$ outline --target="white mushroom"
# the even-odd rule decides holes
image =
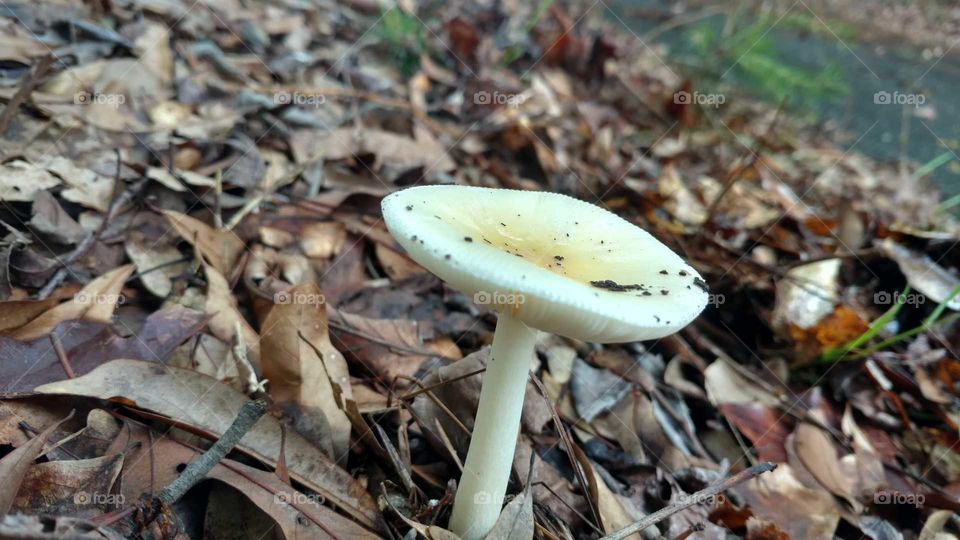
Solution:
[[[538,330],[598,343],[625,342],[659,338],[673,333],[692,321],[708,303],[707,285],[696,271],[646,231],[601,208],[561,194],[458,186],[422,186],[388,195],[381,205],[388,229],[414,260],[457,289],[500,313],[469,448],[449,527],[466,540],[483,538],[495,523],[505,495],[517,439],[524,394]]]

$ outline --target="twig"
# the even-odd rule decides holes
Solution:
[[[62,266],[44,286],[38,293],[37,298],[41,300],[47,298],[62,282],[70,271],[68,267],[81,258],[91,249],[102,234],[108,223],[115,219],[120,210],[135,197],[146,183],[148,179],[142,179],[132,185],[112,202],[106,214],[96,230],[87,235],[84,239],[62,262]],[[119,171],[121,167],[120,158],[118,154],[118,167],[117,182],[119,182]]]
[[[228,453],[266,412],[267,405],[265,400],[255,400],[245,402],[236,419],[217,441],[204,453],[199,457],[191,461],[177,479],[161,491],[157,498],[170,505],[178,500],[191,488],[205,478],[211,469],[225,457]]]
[[[0,116],[0,138],[4,134],[9,124],[15,116],[20,106],[29,96],[38,82],[45,74],[54,60],[53,54],[40,58],[36,66],[30,74],[25,76],[19,88],[9,101]]]
[[[265,393],[267,380],[258,380],[256,372],[248,358],[247,352],[247,348],[244,342],[242,329],[239,321],[235,321],[235,326],[234,330],[236,341],[232,351],[234,356],[236,368],[240,377],[244,382],[245,393],[250,396],[255,398],[259,397]]]
[[[55,353],[67,376],[69,379],[77,378],[71,366],[67,355],[61,342],[55,333],[50,333],[49,338],[52,343]]]
[[[685,509],[700,503],[743,482],[775,469],[777,465],[770,462],[764,462],[751,467],[706,488],[686,497],[675,503],[649,515],[634,523],[601,538],[600,540],[621,540],[660,522],[668,517]]]

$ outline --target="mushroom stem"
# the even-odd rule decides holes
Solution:
[[[470,444],[454,503],[449,529],[465,540],[479,540],[485,537],[493,527],[500,513],[512,467],[519,429],[523,403],[537,332],[504,310],[500,313],[494,336],[491,354],[486,368]]]

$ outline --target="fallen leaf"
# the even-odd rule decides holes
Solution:
[[[378,164],[388,164],[401,170],[422,166],[441,171],[453,170],[456,166],[443,146],[433,139],[422,139],[418,140],[396,133],[373,128],[359,130],[349,127],[322,133],[306,130],[300,130],[295,133],[291,142],[294,156],[299,163],[322,160],[338,160],[349,159],[362,154],[376,154]]]
[[[15,300],[0,302],[0,332],[11,330],[21,327],[59,303],[59,299],[55,297],[51,297],[43,300]]]
[[[59,323],[69,320],[81,320],[108,323],[112,319],[114,308],[125,300],[121,292],[127,278],[131,275],[134,269],[134,265],[124,265],[97,278],[86,285],[73,298],[50,309],[23,326],[7,333],[8,338],[27,341],[48,335]]]
[[[215,380],[190,370],[134,360],[115,360],[99,367],[85,376],[37,387],[34,392],[47,395],[78,395],[102,399],[123,398],[124,402],[164,415],[219,436],[231,425],[247,397]],[[382,519],[373,499],[358,481],[297,434],[287,430],[285,441],[285,457],[290,476],[323,496],[331,503],[371,530],[381,530]],[[280,452],[281,426],[271,415],[261,418],[243,438],[237,448],[261,460],[275,465]]]
[[[63,210],[53,195],[46,191],[38,191],[33,201],[32,215],[29,226],[56,242],[68,245],[77,243],[84,238],[85,233],[79,224]]]
[[[278,293],[279,301],[273,307],[261,326],[261,368],[264,378],[268,379],[270,395],[279,403],[290,402],[300,406],[304,414],[324,414],[333,439],[334,459],[339,461],[345,457],[349,447],[351,427],[350,421],[339,405],[336,395],[352,398],[348,369],[343,356],[330,341],[325,300],[319,287],[312,283],[303,283],[295,286],[285,293]],[[336,393],[331,384],[339,386]]]
[[[789,465],[781,464],[774,470],[742,485],[741,492],[757,517],[773,523],[791,538],[818,539],[828,540],[834,538],[834,534],[840,519],[840,514],[832,495],[825,490],[808,488],[801,483]]]
[[[201,330],[207,319],[202,313],[177,306],[151,313],[135,335],[123,338],[111,326],[103,323],[82,321],[65,321],[51,331],[58,339],[63,347],[73,372],[78,375],[86,374],[107,361],[120,358],[133,358],[159,362],[165,362],[176,347]],[[0,388],[0,394],[16,395],[29,392],[37,385],[64,379],[66,375],[47,336],[24,342],[0,336],[0,357],[5,358],[0,363],[0,381],[6,381]]]
[[[9,201],[32,202],[36,197],[38,192],[52,188],[60,185],[60,180],[42,167],[23,161],[14,161],[0,165],[0,200]]]
[[[327,538],[317,523],[336,531],[340,538],[375,538],[375,534],[324,506],[322,497],[297,491],[277,478],[275,474],[252,468],[230,459],[224,459],[210,470],[206,477],[222,482],[231,487],[269,515],[285,534],[287,538]],[[195,459],[200,454],[197,450],[167,437],[152,437],[147,430],[133,423],[128,423],[107,451],[107,455],[124,455],[126,463],[123,472],[123,499],[136,501],[142,493],[154,494],[178,478],[180,466]]]
[[[527,485],[525,489],[506,504],[490,532],[486,535],[486,540],[532,540],[534,533],[533,497],[529,490],[531,486]]]
[[[238,328],[244,344],[247,348],[249,359],[255,368],[259,369],[260,363],[260,339],[257,333],[238,310],[236,299],[232,293],[229,284],[222,274],[210,266],[205,266],[208,285],[205,306],[205,311],[210,318],[208,323],[212,333],[223,342],[232,345],[236,344]]]
[[[107,511],[120,510],[124,505],[123,497],[114,493],[113,487],[121,471],[124,459],[122,454],[87,459],[45,462],[33,465],[24,478],[16,497],[14,510],[25,513],[66,514],[78,516],[91,517]]]
[[[333,221],[312,223],[303,229],[300,234],[300,244],[303,251],[308,257],[325,259],[331,257],[339,252],[346,238],[346,231],[341,223]]]
[[[482,382],[481,374],[465,377],[465,375],[484,369],[488,361],[490,347],[484,347],[461,360],[432,369],[422,382],[423,386],[432,388],[431,393],[469,429],[473,425]],[[435,422],[439,422],[454,447],[461,455],[465,455],[469,442],[469,435],[429,396],[423,393],[415,398],[411,409],[430,442],[440,451],[445,452],[443,440],[436,431]],[[521,421],[524,431],[538,434],[552,417],[549,407],[538,393],[533,384],[528,382],[526,390]]]
[[[935,303],[941,303],[949,297],[953,290],[960,286],[960,279],[943,267],[928,257],[900,245],[888,237],[879,244],[880,249],[889,257],[895,261],[911,286]],[[953,310],[960,310],[960,298],[955,297],[946,305]]]
[[[0,514],[9,513],[15,500],[17,492],[23,480],[36,459],[40,454],[48,438],[54,430],[72,417],[72,412],[68,417],[47,427],[39,434],[28,442],[5,455],[0,461],[0,478],[4,479],[0,487]]]
[[[236,262],[245,249],[245,244],[236,234],[229,230],[213,228],[201,221],[181,213],[166,209],[163,213],[174,228],[181,237],[195,247],[201,257],[222,275],[232,275],[236,267]]]
[[[172,279],[182,273],[188,267],[186,262],[176,263],[184,257],[175,247],[167,244],[160,244],[147,238],[140,231],[130,231],[124,244],[125,250],[130,259],[135,265],[139,279],[146,289],[157,297],[164,298],[170,294],[173,286]]]
[[[390,248],[379,243],[375,243],[375,254],[379,260],[381,265],[391,280],[397,281],[405,279],[415,274],[427,272],[426,270],[405,256]]]
[[[774,324],[780,326],[790,324],[805,330],[812,328],[822,319],[833,312],[838,296],[838,281],[841,259],[828,259],[791,268],[777,284],[776,301],[773,316]]]

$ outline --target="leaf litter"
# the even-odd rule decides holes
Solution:
[[[560,191],[604,206],[645,229],[683,255],[710,283],[711,305],[693,325],[656,343],[597,346],[550,336],[542,338],[526,398],[508,502],[490,538],[706,537],[783,538],[955,538],[960,500],[960,361],[956,354],[960,226],[937,208],[936,190],[909,188],[901,170],[840,149],[809,126],[763,104],[735,102],[714,111],[672,101],[674,92],[694,90],[653,52],[607,19],[557,4],[430,5],[360,2],[271,5],[134,3],[71,4],[60,14],[43,3],[17,5],[0,15],[1,102],[0,171],[0,474],[0,536],[110,538],[242,537],[247,528],[287,538],[456,538],[445,527],[466,449],[496,317],[424,271],[395,244],[379,217],[379,200],[395,190],[428,182]],[[226,432],[250,399],[267,399],[270,410],[172,506],[156,497]],[[689,496],[766,461],[779,466],[713,495],[690,504]]]

